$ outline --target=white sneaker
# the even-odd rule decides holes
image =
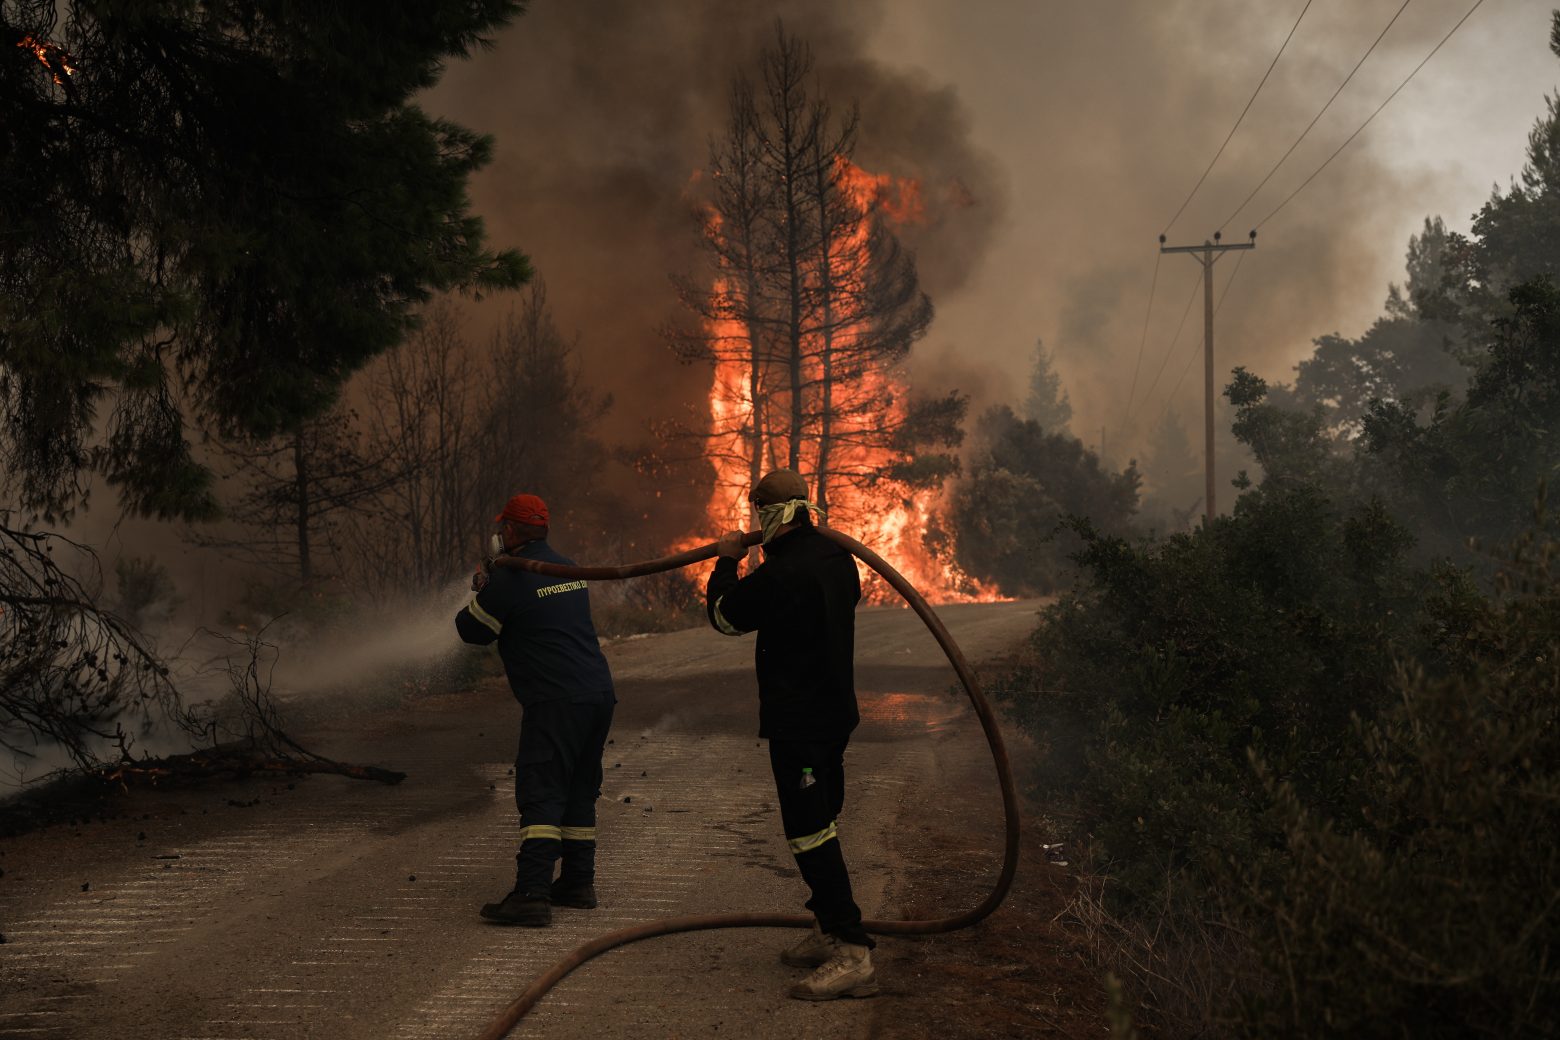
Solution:
[[[837,951],[837,944],[834,938],[823,933],[815,920],[810,932],[797,943],[780,954],[781,962],[788,966],[800,968],[814,968],[822,965],[832,959]]]
[[[790,995],[796,999],[827,1000],[842,997],[869,997],[877,994],[879,990],[871,960],[870,948],[836,940],[836,954],[806,978],[791,988]]]

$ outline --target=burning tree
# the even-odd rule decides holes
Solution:
[[[854,109],[839,117],[811,86],[812,60],[807,46],[781,28],[774,47],[761,55],[762,85],[739,78],[733,86],[730,121],[709,156],[707,207],[701,215],[714,277],[709,285],[685,280],[682,294],[698,323],[671,331],[672,346],[684,360],[707,363],[713,371],[708,420],[666,430],[681,444],[694,443],[716,473],[707,519],[716,526],[753,522],[741,496],[766,469],[788,465],[810,478],[816,500],[839,522],[863,525],[870,539],[902,558],[923,558],[924,502],[915,491],[936,488],[958,465],[944,450],[958,445],[965,400],[955,393],[929,402],[910,399],[902,364],[931,321],[932,303],[920,288],[913,257],[900,243],[893,229],[920,217],[919,185],[865,172],[853,162],[859,118]],[[947,589],[946,575],[937,575],[932,587]]]

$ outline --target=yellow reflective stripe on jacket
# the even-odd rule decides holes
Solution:
[[[744,634],[741,630],[732,625],[725,617],[720,609],[724,596],[716,600],[713,610],[713,618],[718,630],[724,634],[735,636]]]
[[[495,633],[495,635],[501,634],[502,624],[498,620],[481,608],[476,598],[474,596],[468,607],[468,609],[472,617]]]
[[[594,841],[596,837],[596,827],[580,827],[562,826],[561,831],[562,840],[583,841]]]
[[[827,827],[820,831],[803,837],[788,839],[788,844],[793,854],[798,855],[816,848],[829,841],[837,838],[836,822],[831,822]]]
[[[542,825],[538,824],[520,828],[520,837],[522,841],[530,839],[547,839],[560,840],[562,836],[560,827],[552,825]]]

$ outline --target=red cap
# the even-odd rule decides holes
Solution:
[[[494,517],[495,522],[507,520],[546,528],[549,524],[548,506],[540,497],[532,494],[518,494],[509,499],[501,513]]]

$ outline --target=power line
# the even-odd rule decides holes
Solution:
[[[1167,234],[1206,179],[1244,119],[1294,35],[1310,6],[1314,0],[1307,0],[1301,12],[1244,108],[1216,153],[1185,199],[1160,234]]]
[[[1157,275],[1162,256],[1156,252],[1150,292],[1137,359],[1134,369],[1126,410],[1126,415],[1130,419],[1136,384],[1138,378],[1147,337],[1157,283]]]
[[[1143,402],[1145,406],[1165,369],[1184,328],[1198,289],[1201,284],[1201,276],[1193,281],[1183,313],[1175,333],[1166,349],[1164,357],[1158,370],[1145,395]],[[1130,413],[1124,426],[1124,431],[1132,430]]]
[[[1360,69],[1404,11],[1413,0],[1405,0],[1367,50],[1302,132],[1250,193],[1222,224],[1221,228],[1230,225],[1266,184],[1302,142]]]
[[[1161,424],[1173,403],[1175,396],[1183,382],[1197,356],[1197,352],[1193,351],[1189,355],[1188,361],[1174,387],[1168,396],[1160,418]],[[1216,316],[1222,305],[1232,283],[1244,259],[1245,253],[1238,256],[1219,298],[1214,310]]]
[[[1461,27],[1485,1],[1475,0],[1472,6],[1441,40],[1399,85],[1343,143],[1304,181],[1257,224],[1258,229],[1270,220],[1319,175],[1374,119],[1398,94]]]

